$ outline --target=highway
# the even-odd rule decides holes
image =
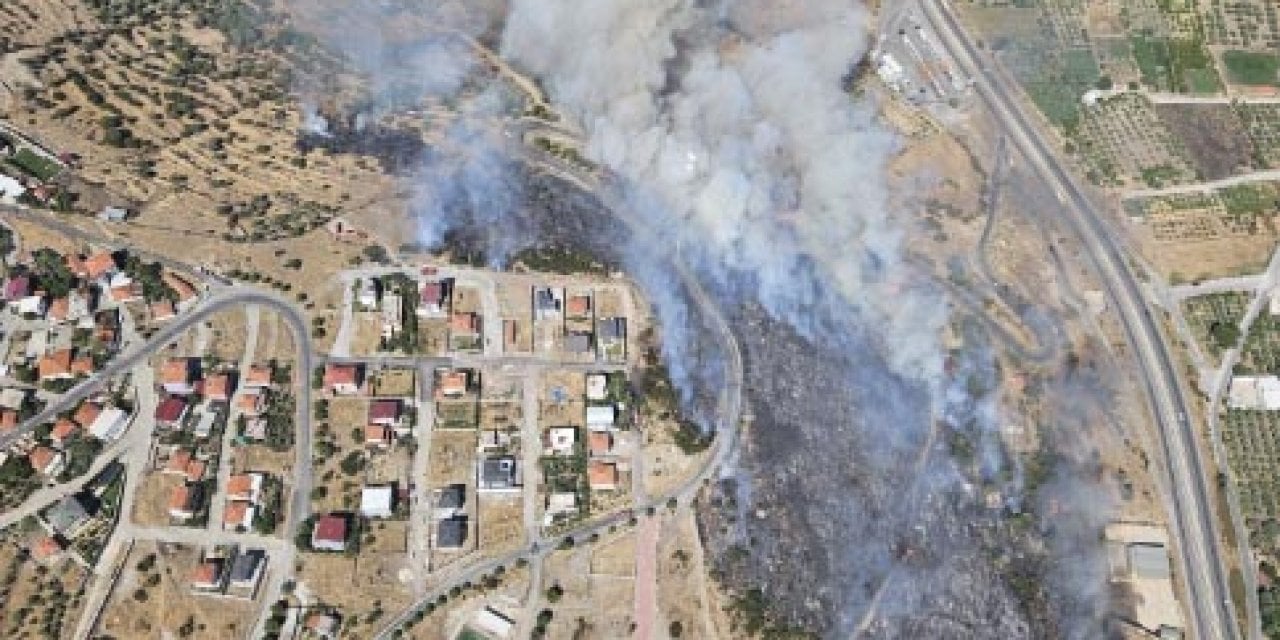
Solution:
[[[958,21],[951,7],[942,0],[923,0],[924,12],[952,55],[973,79],[976,90],[995,120],[1063,202],[1067,227],[1076,235],[1114,304],[1139,366],[1140,377],[1151,405],[1167,477],[1173,529],[1181,550],[1176,560],[1186,592],[1184,601],[1190,620],[1191,636],[1203,640],[1239,637],[1239,628],[1230,602],[1226,571],[1220,551],[1216,519],[1194,428],[1169,349],[1120,246],[1104,223],[1102,215],[1065,168],[1023,111],[1013,88],[976,47]]]

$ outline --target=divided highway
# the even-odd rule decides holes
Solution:
[[[1217,524],[1195,431],[1168,346],[1120,246],[1103,222],[1102,215],[1068,172],[1022,110],[1015,91],[971,41],[945,0],[923,0],[924,13],[953,57],[971,78],[995,120],[1063,201],[1067,226],[1078,238],[1113,302],[1141,369],[1140,373],[1156,422],[1171,501],[1173,529],[1182,551],[1177,559],[1186,588],[1185,603],[1193,637],[1203,640],[1239,637],[1239,629],[1230,600],[1225,566],[1220,551]]]

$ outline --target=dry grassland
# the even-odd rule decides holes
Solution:
[[[198,560],[198,549],[167,545],[165,550],[158,549],[155,543],[139,542],[127,558],[124,572],[109,598],[100,629],[107,635],[121,638],[172,637],[190,619],[194,622],[191,638],[217,640],[242,636],[252,627],[256,607],[254,603],[236,599],[193,595],[189,588],[189,577]],[[138,562],[151,552],[156,555],[155,567],[145,574],[137,570]],[[144,601],[137,598],[139,589],[145,590]]]
[[[486,554],[499,554],[522,547],[525,543],[524,528],[522,523],[523,507],[521,498],[517,495],[510,497],[499,497],[485,496],[478,498],[479,548]]]

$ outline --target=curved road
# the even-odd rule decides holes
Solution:
[[[1195,432],[1169,348],[1119,244],[1102,219],[1102,215],[1064,167],[1024,113],[1005,80],[979,52],[946,2],[939,0],[923,0],[924,12],[952,55],[969,74],[992,115],[1063,202],[1068,228],[1076,235],[1115,305],[1129,343],[1134,347],[1143,384],[1152,407],[1168,478],[1174,530],[1181,549],[1178,559],[1187,596],[1184,603],[1190,617],[1192,636],[1204,640],[1239,637],[1239,630],[1230,601],[1225,566],[1221,556],[1217,524]]]

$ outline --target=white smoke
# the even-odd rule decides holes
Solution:
[[[872,110],[851,100],[841,89],[841,79],[866,50],[867,12],[849,2],[748,2],[702,9],[671,0],[583,3],[566,0],[514,0],[504,34],[504,54],[544,81],[554,102],[580,123],[588,135],[587,155],[644,190],[655,204],[637,213],[676,234],[677,241],[717,267],[703,273],[745,275],[755,289],[750,296],[804,330],[814,321],[808,312],[823,295],[838,295],[855,308],[867,325],[880,328],[885,350],[896,370],[917,379],[936,380],[941,361],[936,335],[946,318],[945,303],[926,289],[891,279],[903,273],[902,222],[886,206],[884,167],[897,142],[874,123]]]

